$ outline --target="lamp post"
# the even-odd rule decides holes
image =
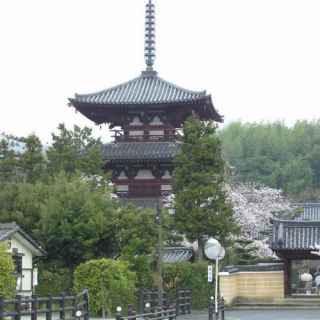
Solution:
[[[219,272],[219,260],[223,259],[225,255],[225,250],[221,245],[218,240],[217,240],[213,238],[209,238],[205,244],[204,251],[207,258],[212,261],[215,261],[215,297],[214,301],[215,305],[215,318],[218,319],[218,292]]]

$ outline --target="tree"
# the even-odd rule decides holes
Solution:
[[[0,244],[0,297],[6,298],[10,298],[14,296],[16,284],[16,280],[14,274],[14,264],[10,254],[6,252],[5,246],[2,244]]]
[[[18,140],[23,148],[19,155],[19,161],[18,165],[23,173],[25,181],[28,182],[33,183],[37,181],[42,178],[45,172],[46,166],[45,153],[43,147],[39,138],[35,134],[28,135],[30,136],[19,138]]]
[[[48,185],[42,184],[46,191],[46,196],[41,202],[41,208],[40,219],[38,224],[37,237],[44,245],[48,253],[47,258],[47,262],[56,262],[62,267],[66,267],[72,270],[79,264],[86,260],[98,257],[114,255],[116,250],[114,238],[115,232],[113,224],[114,216],[118,208],[116,202],[112,200],[111,193],[107,185],[98,186],[95,182],[79,176],[68,177],[65,173],[61,173],[53,178]]]
[[[253,240],[249,240],[244,238],[240,238],[236,240],[234,248],[234,254],[236,258],[235,259],[236,264],[243,265],[247,265],[254,264],[257,262],[258,258],[258,248],[255,244]]]
[[[3,134],[1,135],[0,136],[0,181],[1,183],[15,181],[17,176],[18,171],[18,167],[17,165],[18,163],[17,158],[18,156],[16,150],[16,141],[11,137],[7,135]]]
[[[77,293],[87,287],[90,293],[90,307],[92,312],[97,315],[102,313],[104,320],[106,311],[108,312],[109,318],[113,311],[114,313],[117,306],[126,306],[129,304],[134,302],[135,286],[135,274],[129,270],[128,262],[123,261],[117,261],[109,259],[102,259],[98,260],[92,260],[82,264],[77,267],[74,273],[74,288]]]
[[[82,128],[74,126],[73,130],[68,130],[63,123],[58,126],[58,134],[52,133],[53,144],[49,148],[47,152],[49,174],[54,175],[60,171],[64,171],[68,174],[74,174],[78,171],[89,176],[91,175],[102,174],[103,157],[102,156],[102,144],[100,140],[92,137],[92,130],[86,127]]]
[[[216,133],[216,127],[211,122],[204,123],[195,118],[190,118],[185,123],[183,130],[183,144],[175,162],[174,181],[175,204],[176,210],[175,219],[177,230],[186,236],[189,241],[198,241],[199,251],[198,259],[202,259],[203,243],[203,236],[211,236],[216,237],[223,242],[232,234],[237,232],[237,227],[234,221],[232,209],[226,198],[224,177],[225,165],[221,153],[221,143]]]
[[[284,123],[280,122],[264,123],[244,123],[238,122],[232,123],[219,132],[223,145],[223,150],[225,158],[235,169],[236,174],[232,178],[233,181],[255,183],[260,183],[272,188],[281,189],[288,195],[298,201],[317,201],[320,187],[320,168],[319,164],[320,148],[320,120],[316,121],[298,121],[292,126],[288,127]]]

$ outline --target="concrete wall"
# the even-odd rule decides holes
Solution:
[[[275,299],[280,299],[284,298],[284,271],[270,271],[262,272],[258,271],[256,272],[245,272],[225,273],[221,273],[220,278],[220,290],[227,304],[231,304],[238,301],[245,302],[245,301],[256,302],[262,302],[271,301]]]

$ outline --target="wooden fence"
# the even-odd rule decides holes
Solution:
[[[63,294],[59,296],[55,297],[50,296],[46,297],[30,296],[17,296],[13,299],[7,300],[0,298],[0,320],[6,319],[19,320],[71,320],[75,319],[84,320],[89,320],[89,298],[88,291],[84,290],[81,294],[72,296]]]

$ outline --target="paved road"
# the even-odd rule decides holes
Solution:
[[[241,310],[237,311],[236,310],[232,311],[226,311],[226,320],[320,320],[320,310]],[[208,320],[208,316],[207,313],[192,312],[194,313],[190,316],[182,317],[177,319],[186,320]]]

